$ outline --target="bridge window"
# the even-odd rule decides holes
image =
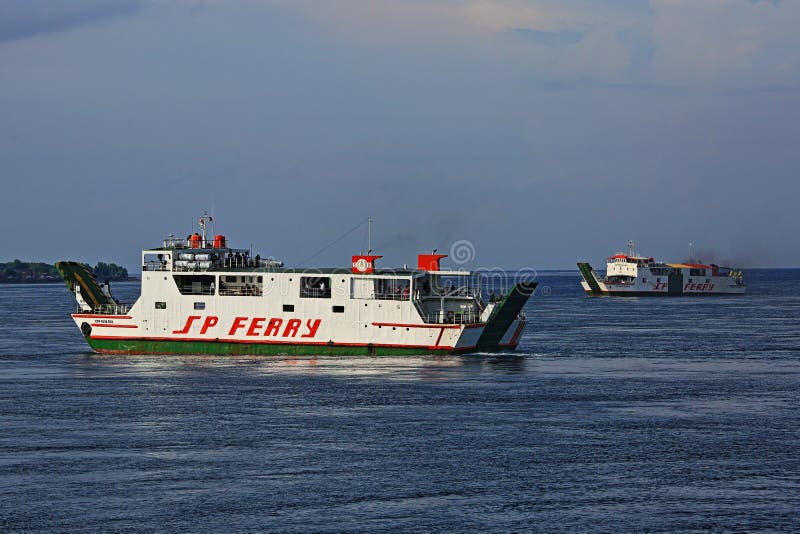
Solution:
[[[211,275],[173,275],[174,280],[179,291],[182,295],[214,295],[215,276]]]
[[[163,271],[167,270],[167,267],[171,258],[171,254],[167,252],[159,253],[144,253],[142,260],[142,269],[145,271]]]
[[[362,277],[360,276],[351,278],[351,298],[356,299],[400,300],[408,300],[410,297],[410,289],[411,281],[407,278],[392,278]]]
[[[331,298],[331,281],[330,277],[316,277],[304,276],[300,278],[300,298]]]
[[[263,291],[263,277],[251,275],[233,276],[229,275],[220,277],[219,294],[223,296],[261,296]]]

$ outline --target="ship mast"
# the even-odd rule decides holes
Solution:
[[[207,211],[203,211],[203,215],[200,216],[199,221],[199,225],[201,232],[201,242],[203,247],[207,247],[207,236],[206,232],[207,222],[213,221],[212,217],[208,215]]]
[[[370,255],[372,251],[371,244],[371,230],[372,220],[371,216],[368,216],[368,250],[367,254]]]

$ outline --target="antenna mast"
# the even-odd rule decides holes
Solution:
[[[199,225],[201,232],[201,239],[202,239],[201,243],[203,247],[207,247],[207,235],[206,231],[207,223],[214,220],[208,215],[207,211],[203,211],[203,215],[200,216],[199,221]]]
[[[372,253],[371,242],[371,228],[372,220],[371,216],[368,216],[368,250],[367,254],[369,255]]]

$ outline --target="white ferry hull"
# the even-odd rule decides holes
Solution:
[[[133,315],[112,315],[76,313],[71,316],[93,350],[103,353],[145,354],[311,355],[381,355],[461,353],[476,352],[486,324],[440,324],[390,323],[377,321],[359,322],[348,324],[327,324],[321,319],[303,321],[294,317],[269,317],[265,316],[233,317],[210,315],[177,318],[173,324],[185,323],[174,329],[167,320],[160,332],[154,332],[149,324]],[[503,350],[514,350],[527,321],[517,319],[507,328],[497,348]]]
[[[307,271],[282,269],[245,269],[226,271],[173,270],[169,263],[145,267],[142,273],[142,294],[132,306],[121,309],[109,294],[105,300],[101,289],[85,266],[71,262],[59,262],[58,267],[76,297],[80,311],[71,316],[93,350],[102,353],[139,354],[296,355],[393,355],[498,352],[516,349],[526,322],[520,311],[536,285],[519,283],[501,302],[484,304],[475,296],[462,293],[419,295],[426,290],[421,281],[443,276],[449,272],[416,270],[371,272],[366,274],[337,269]],[[302,284],[309,280],[324,280],[324,289],[310,289]],[[401,283],[390,293],[376,294],[374,288]]]
[[[680,292],[669,292],[668,287],[659,287],[653,284],[608,284],[601,281],[597,281],[600,291],[593,290],[584,278],[580,283],[587,295],[617,296],[686,296],[709,295],[744,295],[747,287],[728,284],[728,277],[719,277],[719,280],[700,284],[688,282],[682,285]]]
[[[587,294],[593,296],[691,296],[714,295],[743,295],[747,289],[740,272],[712,265],[696,264],[671,264],[656,262],[651,258],[620,254],[610,257],[605,277],[598,276],[588,263],[580,262],[578,266],[582,276],[581,285]]]

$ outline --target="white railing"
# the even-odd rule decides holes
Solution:
[[[439,312],[433,312],[428,314],[420,313],[422,318],[425,323],[434,324],[472,324],[480,322],[480,314],[473,312],[447,312],[443,313]]]
[[[102,315],[126,315],[132,306],[131,304],[105,304],[91,309],[90,313]],[[86,313],[79,303],[76,309],[76,313]]]
[[[195,290],[190,286],[178,286],[179,292],[183,295],[215,295],[214,289],[207,287],[203,287],[199,289]]]
[[[275,270],[283,266],[282,262],[266,259],[243,261],[217,259],[219,260],[206,260],[211,263],[204,266],[198,264],[202,262],[190,262],[195,265],[187,266],[178,264],[174,261],[171,265],[165,262],[149,261],[143,264],[142,271],[166,271],[171,270],[177,272],[196,272],[219,271],[243,269],[262,269],[265,271]]]
[[[166,264],[162,262],[154,261],[150,261],[143,264],[142,269],[144,271],[164,271],[168,270]]]
[[[410,296],[408,292],[401,292],[378,292],[374,293],[373,298],[379,300],[388,300],[405,301],[409,300]]]
[[[261,287],[253,286],[248,287],[242,286],[235,286],[231,287],[219,287],[219,295],[224,296],[262,296],[262,291]]]
[[[323,298],[330,299],[332,295],[332,292],[330,288],[312,288],[300,287],[300,298]]]

